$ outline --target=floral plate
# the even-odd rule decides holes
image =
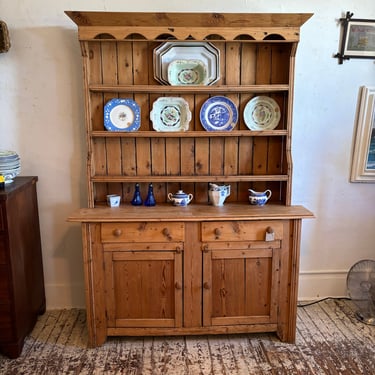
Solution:
[[[201,60],[173,60],[168,66],[168,82],[172,85],[207,85],[207,68]]]
[[[119,99],[115,98],[108,101],[104,108],[104,125],[107,130],[112,131],[135,131],[139,129],[140,125],[140,108],[134,100],[126,98],[127,99]]]
[[[245,123],[250,130],[272,130],[277,127],[281,117],[280,110],[279,106],[275,100],[270,97],[264,96],[259,96],[251,99],[245,106],[243,115]]]
[[[159,97],[153,104],[153,108],[150,114],[150,119],[153,124],[153,128],[157,131],[184,131],[188,130],[191,119],[191,112],[189,109],[188,103],[181,97]]]

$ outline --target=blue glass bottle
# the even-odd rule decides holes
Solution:
[[[156,203],[153,192],[153,186],[151,182],[149,185],[147,198],[146,199],[144,203],[145,206],[155,206],[156,204]]]
[[[137,206],[142,205],[143,203],[143,201],[141,197],[140,191],[140,187],[138,183],[135,184],[135,189],[133,198],[131,202],[132,205]]]

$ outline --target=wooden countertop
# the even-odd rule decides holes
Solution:
[[[302,206],[286,206],[270,204],[261,207],[244,204],[236,204],[228,203],[221,207],[206,205],[192,204],[185,207],[180,207],[169,204],[160,204],[152,207],[140,206],[134,206],[126,204],[116,208],[105,207],[87,208],[82,208],[73,213],[67,220],[70,222],[120,222],[143,221],[211,221],[240,220],[295,219],[314,218],[314,214]]]

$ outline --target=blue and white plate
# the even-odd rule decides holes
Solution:
[[[200,111],[200,120],[204,128],[208,131],[230,131],[235,127],[238,120],[238,111],[236,106],[234,102],[228,98],[223,96],[215,96],[206,100],[203,104]]]
[[[128,98],[124,99],[119,99],[115,98],[107,102],[104,108],[104,125],[107,130],[112,131],[135,131],[139,129],[140,125],[140,108],[138,104],[133,100]]]

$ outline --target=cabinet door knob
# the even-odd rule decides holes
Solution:
[[[182,285],[178,282],[176,282],[175,285],[175,289],[179,290],[182,289]]]
[[[204,289],[209,290],[210,288],[210,284],[208,282],[204,282],[203,287]]]
[[[181,254],[182,250],[180,246],[177,246],[176,248],[176,252],[177,254]]]
[[[118,228],[117,228],[113,230],[113,234],[116,238],[117,237],[121,236],[122,232],[122,230]]]

